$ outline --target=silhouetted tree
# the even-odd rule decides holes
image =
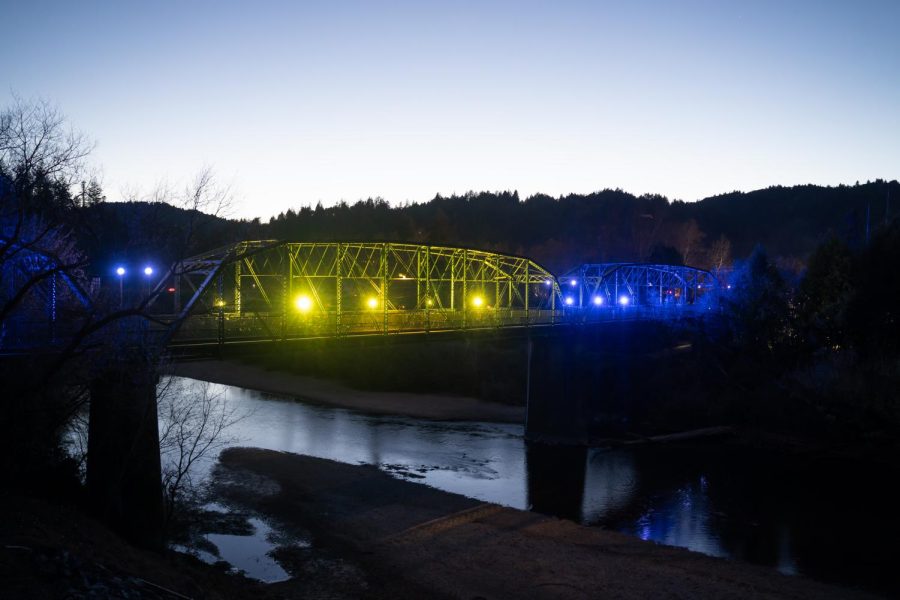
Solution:
[[[746,261],[736,265],[732,278],[732,289],[725,302],[735,342],[742,352],[765,358],[781,358],[794,337],[789,316],[788,291],[784,281],[762,247],[758,246]]]
[[[892,225],[877,233],[870,244],[857,260],[853,281],[855,292],[847,308],[847,329],[851,332],[857,346],[866,356],[888,361],[895,359],[900,353],[900,271],[897,266],[900,262],[900,222],[895,221]]]
[[[847,306],[852,294],[852,258],[849,248],[837,238],[833,238],[818,247],[810,258],[808,267],[799,287],[797,316],[803,342],[808,348],[839,350],[845,343],[846,336],[845,323]]]

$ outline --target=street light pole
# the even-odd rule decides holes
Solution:
[[[146,291],[146,294],[148,297],[151,290],[151,284],[150,279],[154,273],[154,269],[150,266],[146,266],[143,270],[146,279],[145,284],[144,290]]]
[[[119,307],[122,308],[124,304],[123,282],[124,276],[126,272],[125,267],[120,266],[116,269],[116,273],[119,278],[120,296],[120,303]]]

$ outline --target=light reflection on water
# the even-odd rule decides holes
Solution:
[[[489,502],[536,511],[628,533],[646,540],[683,547],[714,556],[735,557],[772,567],[787,574],[804,573],[823,579],[883,589],[897,589],[898,582],[882,564],[891,553],[873,544],[870,531],[842,519],[848,500],[840,494],[819,492],[832,475],[789,470],[776,461],[699,446],[636,447],[612,450],[544,447],[524,444],[522,425],[423,421],[405,417],[369,415],[337,408],[316,406],[236,387],[213,385],[226,394],[227,402],[253,414],[232,429],[237,444],[319,457],[352,464],[375,464],[392,475]],[[900,534],[896,517],[886,521],[887,532]],[[847,497],[859,501],[851,484]],[[823,535],[822,521],[828,519],[829,530]]]
[[[250,410],[251,416],[237,423],[228,433],[238,439],[235,445],[256,447],[336,460],[344,463],[377,465],[389,472],[445,490],[483,500],[520,508],[526,507],[522,426],[507,424],[420,421],[412,418],[368,415],[342,409],[305,404],[271,395],[234,387],[214,384],[215,392],[224,391],[227,402],[240,405],[240,410]]]
[[[272,532],[271,528],[261,519],[251,517],[249,521],[254,530],[254,534],[249,536],[226,534],[207,534],[206,538],[216,546],[219,552],[220,558],[228,563],[238,570],[243,571],[249,576],[264,582],[271,583],[287,580],[290,575],[268,554],[276,547],[269,539]]]

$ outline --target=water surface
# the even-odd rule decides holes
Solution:
[[[236,444],[297,453],[354,464],[373,464],[393,475],[485,501],[541,512],[716,556],[741,559],[771,567],[783,573],[808,575],[822,580],[882,591],[900,592],[900,580],[893,566],[894,542],[900,533],[900,518],[884,473],[855,464],[785,459],[752,451],[725,447],[720,442],[625,448],[610,450],[542,447],[524,443],[522,425],[424,421],[411,418],[364,414],[343,409],[318,406],[240,388],[213,384],[231,407],[252,413],[232,429]]]

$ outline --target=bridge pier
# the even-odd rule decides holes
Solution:
[[[595,398],[589,382],[584,380],[579,355],[583,354],[587,340],[575,330],[553,335],[534,334],[528,339],[526,394],[526,441],[576,445],[586,445],[590,439],[586,415],[586,405]]]
[[[87,479],[88,492],[92,510],[100,519],[134,543],[148,548],[161,549],[164,543],[163,525],[164,521],[156,390],[158,375],[155,368],[141,357],[116,361],[95,376],[90,386],[90,404]]]
[[[667,362],[665,349],[672,344],[672,331],[663,323],[642,321],[562,326],[551,332],[533,332],[529,338],[526,392],[526,441],[571,445],[586,445],[599,438],[619,437],[628,431],[633,417],[660,397],[668,395],[667,380],[654,376]]]

